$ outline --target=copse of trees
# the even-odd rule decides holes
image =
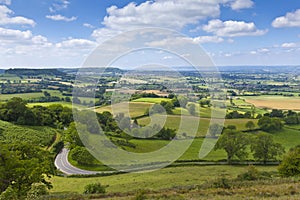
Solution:
[[[255,160],[258,161],[262,161],[265,165],[269,161],[273,161],[277,160],[279,156],[281,156],[284,152],[284,147],[280,144],[274,142],[272,135],[265,133],[260,133],[256,135],[252,135],[245,133],[237,131],[234,126],[228,126],[224,131],[224,132],[220,137],[215,147],[215,150],[220,149],[224,149],[227,155],[227,160],[228,164],[231,164],[234,157],[238,158],[240,160],[246,158],[248,154],[247,149],[249,145],[251,150],[251,151]]]
[[[70,124],[73,120],[72,109],[58,104],[56,105],[52,105],[48,107],[36,106],[32,108],[27,107],[27,102],[20,98],[16,97],[11,99],[6,103],[0,105],[0,120],[6,121],[21,125],[44,126],[53,126],[61,128]]]
[[[266,116],[264,116],[258,120],[258,126],[259,126],[261,130],[268,132],[272,132],[281,130],[283,127],[283,125],[281,119],[277,118],[273,118]]]

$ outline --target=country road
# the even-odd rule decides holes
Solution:
[[[60,170],[62,172],[68,175],[86,175],[107,174],[112,174],[116,172],[117,171],[92,171],[84,170],[77,168],[70,164],[68,160],[68,156],[69,150],[65,148],[63,148],[63,149],[57,156],[55,160],[55,164],[56,168]],[[225,161],[210,161],[202,162],[204,161],[199,162],[195,161],[196,162],[181,162],[173,163],[170,167],[188,166],[193,165],[201,166],[212,165],[227,165],[229,164]],[[278,162],[267,162],[267,163],[248,161],[237,161],[239,162],[234,162],[231,164],[236,165],[277,165],[280,163]],[[146,171],[149,170],[151,171],[151,167],[147,169],[143,168],[136,168],[129,170],[132,172]]]
[[[114,173],[111,171],[102,171],[104,172],[96,171],[92,171],[84,170],[77,168],[70,164],[68,160],[68,156],[69,150],[65,148],[62,149],[62,150],[57,156],[55,160],[55,164],[56,168],[60,170],[62,172],[68,175],[88,175],[99,174]]]

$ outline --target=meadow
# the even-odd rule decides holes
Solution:
[[[61,98],[63,97],[61,92],[57,90],[42,90],[44,91],[42,92],[32,93],[26,93],[10,94],[1,94],[0,97],[0,101],[7,101],[12,98],[15,97],[19,97],[23,99],[24,100],[34,99],[42,97],[44,97],[44,93],[43,93],[45,91],[46,91],[52,95],[50,96],[56,96]]]
[[[101,182],[104,185],[108,185],[107,192],[110,193],[134,192],[140,189],[147,190],[157,191],[165,189],[185,187],[195,185],[199,185],[223,175],[229,178],[236,178],[237,175],[245,171],[245,166],[188,166],[186,167],[166,168],[151,172],[122,174],[104,177],[76,178],[54,177],[50,178],[53,185],[52,193],[72,192],[83,193],[84,186],[91,183]],[[258,166],[257,168],[262,171],[276,171],[276,167],[272,166]]]

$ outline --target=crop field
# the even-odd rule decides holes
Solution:
[[[244,172],[246,168],[245,166],[193,166],[189,167],[184,167],[166,168],[151,172],[143,173],[133,173],[110,176],[106,177],[84,178],[76,178],[54,177],[50,179],[53,185],[52,193],[70,192],[74,192],[83,193],[84,186],[91,183],[101,182],[101,184],[110,186],[107,189],[108,194],[116,192],[135,192],[140,189],[146,189],[155,191],[185,186],[198,185],[202,184],[210,180],[214,180],[219,176],[223,175],[229,178],[236,178],[238,174]],[[262,166],[258,166],[257,169],[264,171],[276,171],[276,167],[270,166],[266,167]]]
[[[47,127],[31,126],[25,126],[15,125],[11,123],[2,121],[0,121],[0,129],[4,130],[3,131],[0,135],[1,140],[9,143],[12,142],[28,142],[34,145],[39,145],[37,146],[45,147],[51,145],[52,140],[56,134],[57,131],[55,129]]]
[[[39,103],[28,103],[27,106],[29,107],[40,106],[47,107],[51,105],[54,105],[59,104],[63,106],[63,107],[67,107],[71,108],[74,107],[80,109],[78,108],[83,108],[83,106],[76,104],[72,105],[72,103],[70,102],[43,102]]]
[[[298,97],[290,97],[278,96],[274,95],[270,96],[269,95],[267,96],[248,96],[243,97],[246,101],[247,102],[252,104],[259,108],[277,109],[290,110],[295,110],[300,111],[300,98]]]
[[[155,103],[159,104],[160,103],[163,101],[171,101],[171,99],[165,98],[140,98],[132,101],[135,102],[142,102]]]
[[[131,117],[132,118],[140,116],[143,116],[148,108],[149,108],[153,105],[152,103],[140,102],[129,102],[129,113]],[[126,112],[128,112],[128,104],[126,103],[118,103],[120,104],[115,104],[113,108],[113,112],[112,113],[112,108],[111,106],[107,106],[94,109],[96,110],[94,111],[101,113],[105,111],[111,112],[111,113],[115,115],[119,113],[124,113],[126,116]]]

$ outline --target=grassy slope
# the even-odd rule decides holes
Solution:
[[[240,166],[194,166],[192,167],[188,167],[166,168],[156,171],[145,173],[133,173],[110,176],[106,177],[86,178],[75,178],[53,177],[51,180],[54,186],[51,192],[75,192],[82,193],[85,185],[92,183],[99,182],[104,185],[110,185],[107,189],[108,193],[115,192],[126,192],[135,191],[141,189],[159,190],[164,189],[197,184],[201,184],[206,181],[215,179],[217,176],[224,175],[230,178],[236,178],[236,176],[244,171],[246,167]],[[259,166],[258,169],[265,171],[276,171],[276,167],[265,167]]]
[[[0,121],[0,127],[3,131],[1,139],[7,142],[21,142],[23,141],[30,142],[34,145],[38,145],[44,147],[50,145],[52,140],[56,133],[56,130],[52,128],[47,127],[29,126],[25,126],[15,125],[11,123],[2,121]]]
[[[30,93],[14,94],[1,94],[0,99],[0,101],[6,101],[14,97],[19,97],[25,100],[36,98],[42,97],[45,95],[41,92],[39,93]],[[42,91],[46,91],[50,93],[52,97],[53,96],[57,96],[61,98],[62,97],[63,97],[61,92],[56,90],[44,90]]]

